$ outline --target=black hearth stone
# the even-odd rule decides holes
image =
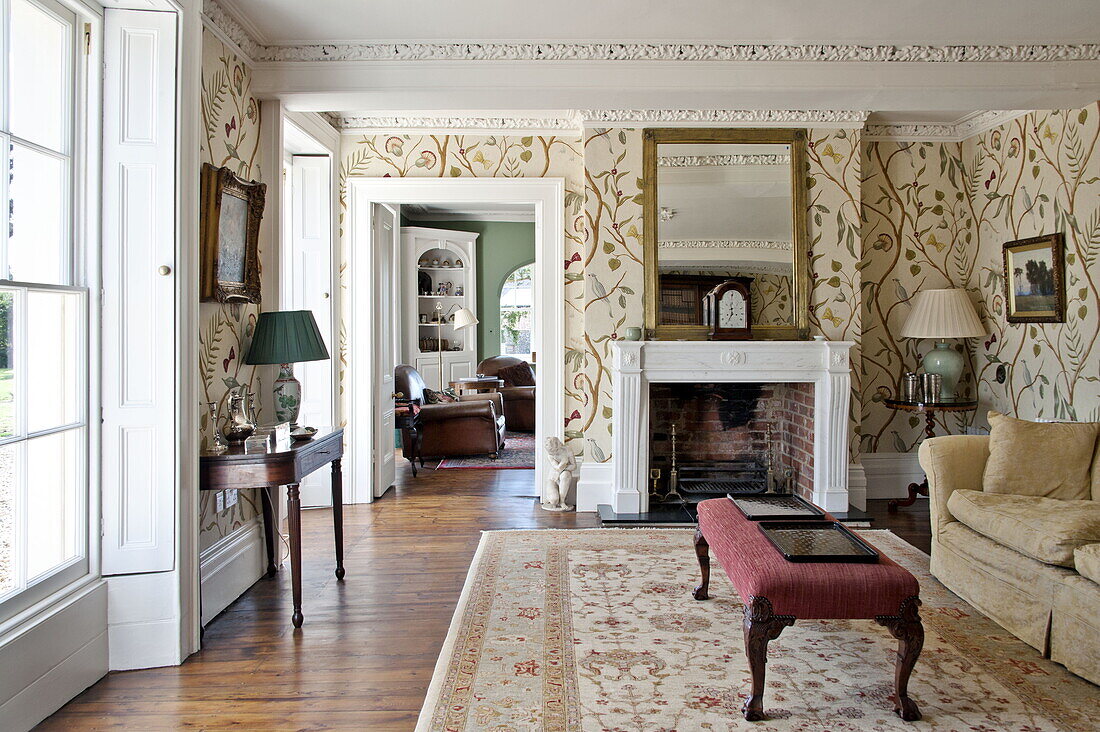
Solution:
[[[656,504],[649,512],[638,514],[617,514],[609,504],[601,504],[596,507],[602,526],[612,527],[617,526],[693,525],[697,523],[697,504],[686,504],[679,506],[668,504]],[[848,512],[837,512],[833,514],[834,518],[841,523],[861,523],[872,524],[874,519],[871,515],[850,505]]]
[[[695,507],[691,505],[679,506],[672,504],[654,505],[649,512],[637,514],[623,513],[616,513],[610,505],[601,504],[596,507],[602,526],[634,526],[657,525],[695,525],[697,515]]]

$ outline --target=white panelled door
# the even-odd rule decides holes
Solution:
[[[103,220],[102,350],[105,356],[102,380],[103,429],[102,438],[103,545],[102,573],[112,575],[165,571],[173,569],[176,492],[175,447],[176,360],[174,347],[175,247],[175,87],[162,78],[174,78],[176,60],[175,13],[111,10],[105,14],[105,67],[110,70],[103,82],[103,159],[113,161],[103,169],[103,194],[110,213]]]
[[[333,367],[338,355],[332,332],[332,212],[331,159],[327,156],[293,155],[290,167],[290,212],[284,246],[282,310],[311,310],[330,353],[331,360],[300,363],[294,366],[296,376],[302,384],[302,403],[298,424],[320,427],[333,424]],[[328,471],[315,471],[301,485],[302,506],[313,507],[332,505]]]
[[[374,449],[373,497],[378,498],[395,483],[394,416],[394,373],[397,355],[396,343],[398,307],[396,292],[396,255],[398,243],[397,217],[394,210],[382,204],[373,204],[372,217],[373,303],[372,314],[356,313],[360,317],[373,317],[375,325],[375,370]]]

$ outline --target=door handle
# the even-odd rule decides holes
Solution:
[[[161,265],[158,269],[158,273],[162,276],[167,276],[171,274],[172,270],[168,265]]]

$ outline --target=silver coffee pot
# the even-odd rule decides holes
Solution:
[[[222,429],[222,433],[227,441],[232,444],[238,444],[243,442],[254,433],[256,428],[255,411],[255,398],[246,384],[231,389],[227,394],[227,412]]]

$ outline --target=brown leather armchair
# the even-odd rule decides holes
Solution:
[[[418,400],[422,406],[420,412],[421,452],[424,456],[439,457],[486,454],[496,457],[504,445],[505,424],[503,400],[500,394],[493,393],[464,395],[456,402],[427,404],[424,395],[425,383],[417,370],[409,365],[398,365],[395,370],[395,390],[408,398]],[[408,435],[402,434],[402,445],[410,445]]]
[[[508,429],[520,432],[532,432],[536,431],[535,420],[535,386],[513,386],[506,381],[505,386],[498,390],[504,401],[504,410]],[[479,362],[477,373],[489,376],[497,376],[499,370],[523,363],[523,360],[510,356],[494,356]]]

